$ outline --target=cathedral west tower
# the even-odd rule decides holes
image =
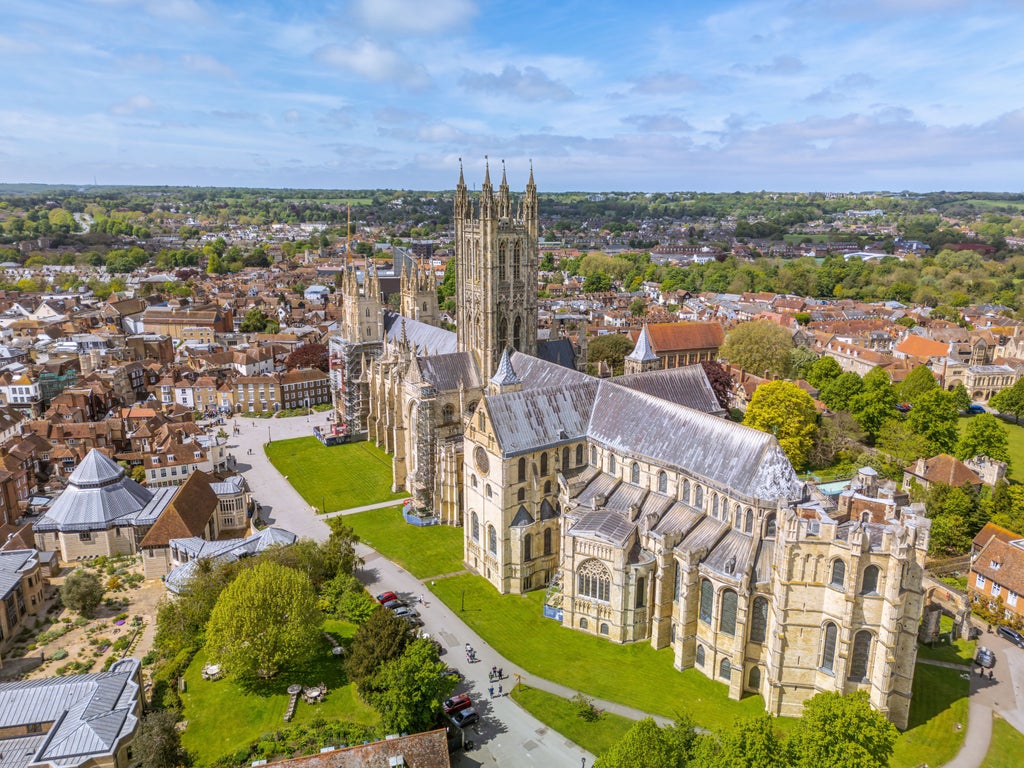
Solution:
[[[457,316],[458,350],[471,352],[475,357],[482,379],[488,380],[495,374],[505,347],[533,356],[537,355],[538,207],[532,167],[524,196],[518,208],[514,208],[503,166],[501,183],[495,196],[487,167],[476,210],[469,197],[460,165],[460,175],[454,203],[455,231],[455,250],[458,271]]]

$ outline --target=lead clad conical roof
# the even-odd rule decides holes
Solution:
[[[521,383],[521,380],[514,369],[511,358],[511,349],[507,346],[502,354],[498,367],[495,373],[491,378],[491,382],[499,386],[508,386]]]
[[[642,329],[633,351],[625,358],[633,361],[642,362],[650,362],[658,359],[656,354],[654,353],[647,327],[645,323]]]

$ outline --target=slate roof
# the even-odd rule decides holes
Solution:
[[[700,364],[615,377],[607,381],[617,385],[652,395],[660,399],[707,413],[714,414],[724,413],[702,367]]]
[[[144,487],[127,477],[124,469],[97,449],[93,449],[70,475],[68,487],[53,503],[42,518],[33,526],[36,531],[78,531],[105,530],[115,526],[135,525],[137,519],[155,519],[163,507],[158,505],[170,498]]]
[[[20,583],[24,573],[30,571],[38,562],[38,552],[33,549],[0,550],[0,601],[4,600]]]
[[[392,311],[386,311],[384,315],[385,338],[390,342],[396,342],[401,338],[403,325],[406,337],[415,348],[431,355],[445,354],[457,352],[457,335],[453,332],[418,321],[406,318]]]
[[[491,379],[491,382],[498,386],[510,386],[521,383],[521,382],[512,364],[510,348],[506,347],[501,356],[498,367]]]
[[[428,383],[440,392],[457,391],[461,386],[467,389],[478,388],[482,386],[478,370],[470,352],[454,352],[443,354],[432,354],[428,356],[419,356],[415,358],[413,374],[409,381],[416,381],[416,373],[419,373],[419,380]]]
[[[188,555],[190,560],[171,570],[165,578],[165,585],[169,591],[177,594],[184,588],[202,559],[214,559],[229,562],[258,553],[273,546],[286,546],[295,542],[298,538],[296,534],[283,529],[270,527],[246,538],[208,541],[200,537],[192,537],[170,540],[169,545]]]
[[[570,340],[566,338],[537,340],[537,357],[546,362],[570,369],[575,369],[576,363],[576,354]]]
[[[586,382],[578,386],[568,387],[560,386],[534,390],[526,390],[489,396],[486,401],[488,412],[503,455],[510,456],[582,438],[586,433],[586,428],[598,384],[596,380],[586,377]]]
[[[625,358],[632,361],[642,362],[652,362],[657,360],[658,356],[653,351],[647,325],[645,324],[642,329],[634,348]]]
[[[529,389],[541,389],[553,386],[573,386],[596,380],[584,373],[534,357],[516,351],[512,353],[512,363],[522,382],[524,390]]]
[[[116,751],[123,739],[135,731],[138,721],[134,713],[140,705],[140,693],[138,684],[139,660],[128,658],[115,663],[105,672],[0,684],[0,729],[19,728],[34,724],[53,723],[48,733],[35,737],[0,738],[0,750],[3,768],[24,768],[31,764],[49,763],[60,768],[72,768],[94,762],[102,762]]]
[[[617,546],[623,546],[636,529],[636,523],[629,520],[627,516],[621,512],[607,509],[600,509],[593,511],[588,511],[581,515],[578,521],[569,531],[569,535],[599,538]]]

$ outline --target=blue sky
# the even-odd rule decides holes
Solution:
[[[451,189],[462,156],[469,183],[482,179],[483,157],[507,161],[510,184],[521,189],[531,158],[540,190],[745,191],[1024,190],[1024,5],[1018,0],[889,0],[621,1],[363,0],[297,2],[186,0],[43,0],[7,4],[0,32],[0,182],[232,185],[290,187]]]

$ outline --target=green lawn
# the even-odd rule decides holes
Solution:
[[[671,648],[654,651],[648,643],[618,645],[597,637],[567,629],[542,615],[543,590],[532,592],[525,596],[501,595],[482,577],[466,574],[437,581],[431,590],[502,655],[528,672],[565,685],[591,696],[621,703],[655,714],[673,718],[678,710],[689,711],[699,725],[715,730],[732,724],[736,717],[749,716],[762,711],[765,704],[760,696],[750,696],[739,702],[728,699],[725,685],[711,680],[695,670],[674,671]],[[461,610],[464,592],[465,610]]]
[[[604,712],[597,721],[587,722],[578,716],[570,701],[554,694],[524,685],[516,685],[509,694],[518,704],[543,723],[591,753],[599,756],[624,735],[636,721],[616,714]]]
[[[977,642],[958,639],[953,641],[952,645],[936,643],[934,649],[921,643],[918,647],[918,657],[922,658],[969,665],[973,661],[976,651]]]
[[[377,723],[379,714],[356,698],[354,686],[347,681],[341,661],[329,654],[330,647],[325,640],[322,657],[300,669],[283,672],[261,692],[246,692],[228,678],[215,681],[202,680],[201,672],[207,660],[205,652],[198,653],[185,674],[187,689],[182,695],[184,718],[189,724],[182,736],[184,747],[196,753],[198,765],[207,765],[226,753],[239,749],[261,735],[289,726],[283,719],[290,698],[284,688],[293,683],[308,685],[326,683],[329,692],[324,703],[314,706],[299,702],[291,725],[316,719],[341,720],[371,726]],[[356,627],[341,621],[329,621],[323,626],[326,630],[343,638],[351,637]]]
[[[1000,419],[1001,423],[1007,431],[1009,454],[1014,460],[1010,467],[1008,474],[1009,478],[1018,482],[1024,482],[1024,425],[1019,425]],[[966,423],[973,417],[970,416],[960,416],[958,426],[961,431],[965,428]]]
[[[919,663],[915,670],[909,728],[897,740],[890,768],[914,768],[920,765],[943,765],[957,754],[966,734],[968,707],[969,681],[961,678],[956,670]],[[958,731],[957,723],[963,727]]]
[[[391,457],[370,442],[361,442],[325,447],[313,436],[272,442],[265,447],[269,459],[309,505],[319,509],[325,503],[327,511],[335,511],[406,497],[406,493],[391,493],[391,487],[393,478]]]
[[[1016,768],[1021,765],[1022,757],[1024,753],[1024,735],[1000,717],[994,717],[992,740],[981,768]]]
[[[420,579],[463,571],[462,546],[463,529],[445,525],[418,527],[405,522],[400,512],[401,507],[391,507],[343,516],[344,523],[353,528],[361,540]]]

